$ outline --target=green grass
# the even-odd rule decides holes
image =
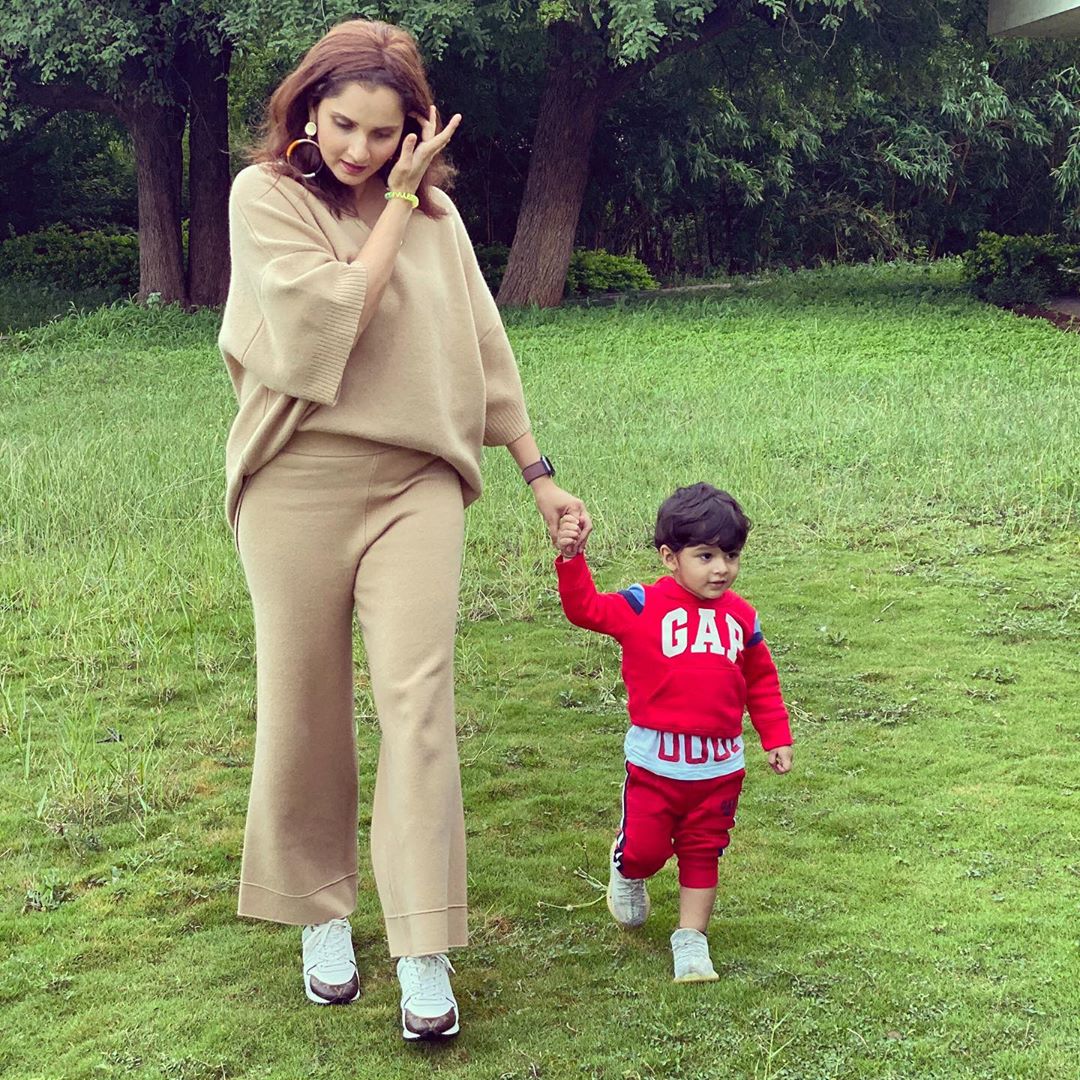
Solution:
[[[244,581],[222,519],[222,447],[234,402],[214,347],[215,316],[119,306],[7,337],[0,348],[0,941],[0,1072],[6,1077],[540,1078],[1017,1078],[1075,1080],[1080,998],[1076,659],[1080,642],[1080,380],[1076,337],[968,301],[951,265],[805,272],[701,299],[514,315],[510,323],[540,444],[596,515],[591,561],[604,588],[658,575],[646,541],[657,504],[675,484],[709,478],[738,494],[755,522],[739,587],[761,611],[796,723],[796,771],[778,779],[753,759],[711,935],[720,984],[679,988],[670,983],[667,940],[677,909],[671,868],[653,882],[654,915],[642,933],[622,934],[610,922],[598,887],[617,814],[624,715],[614,647],[563,622],[554,593],[549,549],[507,454],[488,453],[485,498],[470,510],[458,656],[459,722],[469,837],[473,946],[456,957],[465,1031],[452,1047],[416,1049],[397,1040],[395,985],[365,855],[354,929],[366,992],[356,1007],[319,1011],[302,1001],[296,931],[237,921],[234,905],[254,724],[253,634]],[[358,714],[364,833],[376,750],[376,724],[358,651]]]

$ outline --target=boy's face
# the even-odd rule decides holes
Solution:
[[[731,587],[739,573],[741,551],[726,551],[713,544],[695,544],[674,552],[665,544],[659,549],[662,561],[679,585],[701,600],[713,601],[721,597],[726,590]]]

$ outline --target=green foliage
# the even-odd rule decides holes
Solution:
[[[194,35],[233,44],[230,101],[234,149],[246,139],[273,87],[317,37],[344,17],[384,18],[417,34],[444,114],[461,109],[466,119],[450,150],[462,176],[454,197],[477,238],[509,242],[514,232],[544,72],[561,48],[573,55],[584,81],[626,77],[596,136],[594,168],[576,243],[634,255],[661,277],[901,257],[921,248],[936,256],[968,249],[981,229],[1062,233],[1080,229],[1080,49],[1071,42],[990,41],[985,34],[985,2],[913,0],[887,4],[848,0],[742,0],[745,16],[713,43],[693,48],[704,22],[739,4],[693,0],[451,0],[324,0],[178,0],[107,5],[88,23],[77,0],[0,0],[0,56],[11,75],[0,72],[0,120],[10,129],[28,125],[0,158],[0,231],[23,232],[61,219],[78,230],[134,220],[134,178],[130,155],[114,120],[54,118],[30,139],[38,113],[17,107],[16,81],[80,86],[112,96],[182,97],[174,61]],[[679,54],[649,71],[655,57],[675,44]],[[502,267],[495,255],[485,274],[497,286]]]
[[[1080,245],[1065,244],[1053,236],[1008,236],[986,231],[979,234],[978,245],[963,256],[964,278],[974,294],[990,302],[1002,305],[1043,303],[1055,295],[1075,292],[1077,280],[1070,272],[1080,270]]]
[[[876,16],[879,33],[861,19],[848,19],[839,32],[824,37],[808,12],[797,33],[782,35],[760,20],[749,20],[723,36],[722,44],[691,52],[656,70],[612,108],[598,137],[594,158],[606,164],[603,181],[590,187],[581,226],[585,236],[601,236],[610,250],[635,252],[656,274],[739,272],[779,263],[802,265],[903,256],[922,245],[932,255],[964,252],[983,229],[1069,233],[1080,221],[1080,50],[1070,42],[1000,42],[985,38],[985,6],[976,21],[952,6],[930,15],[916,4],[882,5]]]
[[[137,236],[133,233],[110,233],[102,231],[76,233],[66,226],[58,225],[49,228],[8,239],[0,244],[0,276],[15,280],[43,282],[62,289],[109,288],[128,293],[138,290],[139,256]]]
[[[603,292],[625,292],[657,289],[659,285],[642,261],[632,256],[615,255],[603,250],[590,250],[578,249],[572,255],[566,279],[566,294],[586,295]],[[493,292],[498,290],[505,272],[510,248],[503,244],[476,245],[476,254],[484,277]]]
[[[568,293],[585,295],[601,292],[623,292],[639,290],[653,290],[660,287],[642,262],[633,256],[615,255],[601,249],[597,250],[578,250],[573,253],[568,270],[566,288]]]
[[[58,114],[4,140],[0,157],[0,237],[30,232],[57,223],[65,223],[77,231],[137,226],[136,181],[131,143],[117,117],[72,111]]]

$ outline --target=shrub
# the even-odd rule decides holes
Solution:
[[[637,257],[614,255],[601,249],[597,250],[578,250],[573,253],[568,271],[566,293],[587,294],[598,292],[622,292],[636,290],[653,290],[659,287],[646,266]]]
[[[115,290],[119,294],[136,292],[139,280],[137,236],[132,232],[114,233],[102,231],[75,233],[65,225],[55,225],[46,229],[10,238],[0,244],[0,276],[13,280],[32,281],[72,290],[95,288]]]
[[[622,292],[634,290],[651,290],[659,287],[644,264],[635,257],[614,255],[602,250],[575,250],[568,269],[565,293],[584,295],[599,292]],[[493,292],[497,291],[504,276],[510,249],[504,244],[476,245],[476,252],[482,273]]]
[[[1069,272],[1080,268],[1080,245],[1066,244],[1052,236],[1008,236],[981,231],[977,245],[963,256],[964,277],[974,294],[992,303],[1007,305],[1044,303],[1055,294],[1076,292],[1076,278]]]

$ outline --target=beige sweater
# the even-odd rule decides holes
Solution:
[[[240,406],[226,446],[227,517],[234,530],[244,481],[278,454],[298,429],[342,433],[440,455],[460,473],[466,504],[480,495],[482,445],[507,445],[530,429],[519,376],[504,328],[457,210],[441,190],[432,195],[450,214],[437,222],[415,211],[376,313],[358,337],[357,330],[365,301],[366,269],[357,256],[370,230],[359,219],[337,219],[326,205],[296,182],[251,165],[235,177],[230,196],[231,279],[219,343]]]

